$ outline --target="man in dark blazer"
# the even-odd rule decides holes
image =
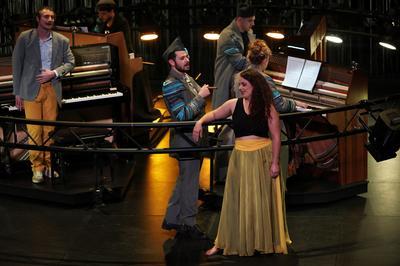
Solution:
[[[69,46],[69,40],[60,34],[52,31],[54,25],[55,15],[54,11],[49,7],[43,7],[37,12],[36,19],[38,25],[37,28],[28,30],[21,33],[17,41],[13,51],[12,61],[13,69],[13,93],[15,94],[16,106],[20,109],[25,109],[25,115],[27,119],[52,120],[56,120],[58,110],[57,102],[61,105],[62,95],[62,87],[60,78],[73,69],[75,61]],[[51,169],[50,158],[50,154],[46,152],[31,150],[29,154],[33,172],[32,183],[39,183],[43,182],[43,175],[50,177]],[[31,137],[29,141],[31,144],[44,145],[50,145],[52,141],[47,141],[49,134],[54,128],[50,126],[31,125],[27,125],[28,132]]]

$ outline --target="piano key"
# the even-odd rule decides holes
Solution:
[[[0,87],[12,87],[13,83],[13,81],[11,80],[7,81],[1,81],[0,83]]]
[[[12,75],[3,75],[5,76],[0,76],[0,82],[7,81],[11,81],[12,83]]]
[[[347,94],[343,93],[341,93],[337,92],[324,89],[318,89],[314,90],[315,93],[319,93],[320,94],[334,97],[338,98],[345,99],[347,98]]]
[[[98,100],[103,99],[114,98],[118,97],[122,97],[124,95],[122,92],[116,91],[118,92],[113,92],[105,94],[101,94],[88,96],[71,98],[67,99],[63,99],[62,102],[63,104],[67,104],[81,102]]]
[[[18,111],[19,109],[15,106],[9,106],[8,109],[8,111]]]
[[[7,104],[1,104],[0,107],[2,109],[6,109],[11,112],[12,111],[18,111],[19,109],[15,106]]]
[[[96,70],[80,72],[74,72],[67,76],[66,77],[66,78],[70,77],[74,78],[75,77],[83,77],[96,76],[107,75],[112,73],[112,70],[110,69],[104,69],[100,70]]]

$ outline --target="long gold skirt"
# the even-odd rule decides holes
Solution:
[[[270,177],[270,164],[272,157],[272,142],[268,139],[260,139],[240,140],[235,141],[235,147],[231,155],[229,164],[220,219],[217,236],[215,242],[216,247],[224,250],[222,254],[227,255],[252,256],[256,250],[262,253],[282,253],[287,254],[287,243],[291,242],[285,226],[285,215],[282,201],[281,178],[278,177],[274,179]]]

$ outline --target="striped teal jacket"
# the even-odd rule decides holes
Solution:
[[[205,104],[205,100],[200,96],[198,94],[200,87],[193,78],[185,73],[181,73],[171,68],[169,75],[165,81],[164,81],[162,89],[164,101],[173,120],[180,121],[196,120],[201,117],[204,113]]]

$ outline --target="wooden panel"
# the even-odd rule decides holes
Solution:
[[[311,57],[315,60],[325,61],[323,50],[324,39],[326,34],[326,20],[325,16],[320,17],[316,15],[311,21],[315,28],[310,37],[309,36],[310,43],[309,48],[310,46],[310,53]]]
[[[340,139],[339,144],[339,184],[343,185],[350,184],[357,182],[364,181],[367,179],[367,154],[366,150],[364,146],[367,140],[367,134],[359,134],[357,135],[351,136]]]
[[[70,42],[70,46],[78,46],[90,44],[101,43],[105,43],[106,41],[106,35],[104,34],[94,33],[74,32],[66,30],[61,29],[57,29],[57,27],[55,27],[53,31],[59,33],[68,38]],[[19,31],[15,33],[16,40],[20,34],[24,31],[31,29],[31,28],[32,27],[23,25],[19,27]]]
[[[278,89],[284,97],[299,100],[307,103],[314,107],[320,108],[335,107],[347,104],[347,105],[357,103],[368,98],[368,81],[366,75],[360,71],[332,65],[323,62],[312,94],[282,86],[281,83],[285,76],[287,57],[282,55],[272,55],[270,63],[266,72],[276,81]],[[367,134],[358,134],[338,139],[338,176],[331,175],[339,185],[346,185],[367,180],[367,151],[364,146],[367,140]],[[352,117],[359,110],[351,110],[345,112],[331,113],[326,116],[330,124],[336,126],[341,133],[346,129],[349,130],[359,127],[358,121]]]
[[[0,76],[11,75],[12,73],[12,58],[10,57],[0,57]]]

